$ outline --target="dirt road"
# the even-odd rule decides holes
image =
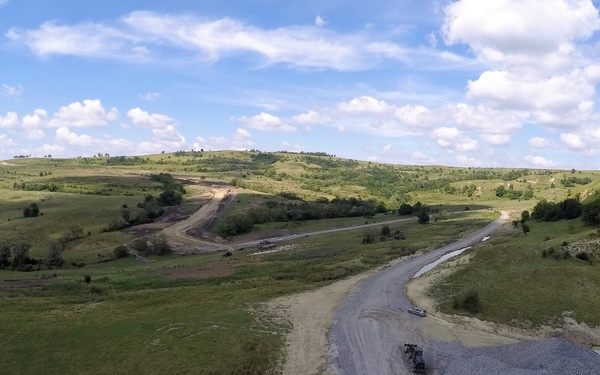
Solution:
[[[163,229],[161,233],[165,234],[171,243],[200,247],[205,251],[213,251],[224,247],[222,245],[209,240],[205,240],[192,236],[187,233],[191,228],[200,228],[210,224],[211,220],[215,220],[222,211],[224,211],[224,206],[228,204],[234,200],[236,193],[236,189],[232,187],[216,186],[212,186],[197,198],[204,198],[209,199],[207,203],[203,205],[187,219],[175,223]]]
[[[492,234],[508,216],[504,212],[502,217],[468,237],[457,242],[420,256],[393,265],[373,275],[363,282],[337,309],[330,335],[330,371],[336,374],[353,375],[387,374],[392,375],[412,373],[402,347],[404,343],[416,343],[423,347],[428,374],[547,374],[600,373],[600,357],[588,348],[574,344],[560,338],[547,339],[485,348],[467,347],[454,340],[462,336],[467,339],[472,335],[472,345],[494,345],[507,344],[515,341],[492,333],[478,333],[476,329],[466,329],[462,332],[444,321],[435,322],[435,317],[422,318],[406,313],[411,304],[405,294],[405,286],[419,269],[447,253],[473,245]],[[442,341],[439,336],[445,328],[448,341]]]
[[[333,357],[333,366],[338,373],[346,375],[379,374],[395,375],[405,373],[408,369],[399,346],[404,343],[418,343],[424,347],[431,374],[442,374],[435,369],[441,368],[434,358],[426,354],[431,351],[422,319],[405,311],[412,305],[404,293],[404,286],[420,268],[436,260],[446,253],[478,243],[502,224],[506,216],[503,216],[470,236],[436,250],[392,266],[372,276],[359,286],[344,302],[338,309],[330,337]]]

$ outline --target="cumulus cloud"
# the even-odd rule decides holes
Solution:
[[[464,43],[468,45],[479,55],[491,61],[523,63],[523,59],[534,64],[533,58],[539,58],[546,55],[571,50],[571,44],[576,40],[590,37],[600,26],[597,10],[590,0],[511,0],[495,1],[459,0],[448,5],[445,10],[445,20],[441,30],[446,44]]]
[[[561,141],[568,147],[572,149],[581,150],[585,148],[585,144],[580,135],[572,133],[563,133],[560,137]]]
[[[461,152],[474,151],[478,150],[478,142],[475,140],[468,137],[463,134],[455,127],[440,127],[433,130],[430,136],[435,139],[439,146],[446,149],[461,151]]]
[[[41,128],[46,126],[48,123],[48,116],[47,111],[41,109],[37,109],[30,115],[26,115],[22,118],[21,123],[23,131],[24,130],[26,138],[32,140],[39,140],[43,138],[45,134]]]
[[[19,124],[18,114],[15,112],[7,112],[6,116],[0,116],[0,128],[5,129],[9,129],[16,128]]]
[[[54,117],[51,122],[51,125],[57,127],[89,127],[108,126],[108,123],[119,118],[119,112],[115,107],[107,111],[103,107],[100,100],[96,99],[97,100],[84,100],[83,103],[77,102],[72,103],[66,106],[61,107],[54,115]]]
[[[239,117],[231,117],[232,121],[238,122],[249,128],[265,131],[292,132],[296,131],[295,127],[285,123],[279,118],[270,114],[263,112],[259,113],[261,114],[250,117],[245,116]]]
[[[170,124],[174,123],[174,119],[168,116],[160,114],[151,114],[137,107],[132,109],[127,112],[127,115],[135,125],[142,127],[146,127],[156,129],[163,129],[170,125]]]
[[[214,136],[206,138],[202,137],[197,137],[195,142],[193,144],[194,149],[212,150],[224,150],[228,149],[245,150],[254,148],[255,144],[252,139],[251,133],[245,129],[237,128],[232,137],[228,138],[220,136],[221,137],[214,137]]]
[[[331,123],[332,119],[328,115],[319,113],[315,111],[311,110],[309,111],[292,117],[290,121],[301,124],[318,124]]]
[[[467,167],[479,167],[482,165],[481,158],[473,157],[469,157],[464,155],[460,155],[456,157],[457,162],[461,165]]]
[[[381,101],[371,97],[367,96],[362,96],[353,99],[348,102],[342,102],[337,105],[337,109],[342,112],[346,112],[350,113],[357,112],[384,113],[392,111],[395,108],[384,101]]]
[[[527,155],[524,160],[534,167],[543,168],[551,168],[556,166],[556,163],[543,157],[539,156]]]
[[[97,146],[97,144],[91,136],[83,134],[84,135],[79,135],[75,133],[70,131],[67,127],[59,127],[56,131],[56,137],[57,141],[66,143],[71,146],[79,147],[84,148],[89,148],[92,146]]]
[[[532,147],[539,149],[542,149],[547,148],[553,146],[553,142],[544,138],[540,137],[533,137],[528,140],[528,144]]]

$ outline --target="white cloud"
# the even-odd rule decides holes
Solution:
[[[238,128],[235,132],[233,137],[233,141],[232,145],[234,149],[241,150],[251,149],[256,144],[252,140],[252,136],[246,129]]]
[[[172,57],[173,48],[181,53],[179,57],[187,55],[188,60],[214,62],[233,55],[252,54],[260,56],[264,65],[281,64],[304,69],[330,69],[342,71],[361,70],[378,63],[380,58],[405,59],[407,51],[399,45],[385,41],[373,41],[366,32],[339,34],[321,27],[328,22],[318,15],[315,19],[315,26],[290,26],[273,29],[263,29],[229,18],[209,19],[187,15],[168,15],[143,11],[138,11],[128,14],[109,26],[101,23],[83,23],[72,25],[59,25],[53,22],[46,22],[36,29],[25,30],[12,28],[5,34],[12,42],[26,45],[35,53],[42,56],[57,54],[102,58],[163,62],[161,52],[168,48]],[[423,51],[412,51],[417,56]]]
[[[455,127],[438,127],[440,128],[433,129],[430,136],[436,140],[439,146],[446,149],[455,150],[463,152],[475,151],[478,150],[478,142],[464,135]]]
[[[0,134],[0,147],[1,145],[3,149],[8,149],[6,148],[12,147],[16,145],[14,141],[10,138],[6,137],[8,136],[4,134]]]
[[[542,168],[551,168],[557,165],[556,164],[556,163],[552,161],[540,156],[535,156],[529,155],[525,157],[525,161],[526,161],[530,164],[535,167]]]
[[[292,117],[291,120],[296,123],[305,124],[318,124],[331,123],[332,119],[328,116],[317,112],[312,110],[311,110],[306,113],[303,113]]]
[[[568,133],[564,133],[560,135],[560,137],[561,141],[568,147],[572,149],[574,149],[581,150],[585,148],[585,145],[582,139],[578,134]]]
[[[259,113],[261,114],[250,117],[245,116],[239,117],[234,117],[230,120],[238,122],[249,128],[265,131],[293,132],[297,129],[296,128],[283,122],[280,118],[264,112]]]
[[[221,150],[229,148],[229,142],[227,138],[223,137],[210,137],[207,139],[203,137],[197,137],[195,142],[193,144],[193,149],[201,149],[213,151],[214,150]]]
[[[18,116],[16,112],[7,112],[6,116],[0,116],[0,128],[6,129],[10,129],[15,128],[19,125],[19,121]]]
[[[579,109],[582,104],[595,96],[594,86],[578,68],[567,74],[554,75],[547,77],[532,73],[501,71],[486,71],[475,81],[469,81],[467,98],[475,100],[487,100],[500,108],[536,110],[552,110]],[[589,103],[586,108],[584,104],[583,109],[589,109]]]
[[[135,125],[142,127],[147,127],[155,129],[163,129],[170,125],[170,124],[174,123],[174,119],[173,119],[168,116],[160,114],[151,114],[137,107],[132,109],[127,112],[127,115]]]
[[[26,115],[21,119],[22,128],[25,132],[26,138],[32,140],[39,140],[44,138],[45,134],[41,128],[47,126],[48,122],[48,116],[47,111],[41,109],[37,109],[30,115]]]
[[[427,108],[421,105],[414,106],[410,105],[407,105],[400,108],[397,108],[394,113],[394,118],[402,124],[419,127],[428,127],[432,125],[437,121],[437,117],[435,113]]]
[[[3,84],[2,87],[2,91],[4,95],[11,96],[19,96],[23,93],[23,88],[21,84],[18,84],[14,86],[11,86],[7,84]]]
[[[161,96],[161,94],[160,93],[152,92],[148,92],[148,93],[141,95],[140,96],[141,99],[147,101],[154,101],[158,100]]]
[[[326,19],[318,15],[315,18],[315,25],[321,27],[327,24],[328,22],[325,20]]]
[[[432,33],[428,34],[427,39],[432,48],[436,48],[438,43],[438,40],[436,35],[434,32],[430,32]]]
[[[337,105],[337,109],[342,112],[352,113],[357,112],[383,113],[390,112],[395,108],[384,101],[381,101],[371,97],[367,96],[362,96],[353,99],[349,102],[342,102]]]
[[[460,155],[456,157],[457,162],[461,165],[467,167],[479,167],[482,165],[481,158],[472,157],[468,157],[464,155]]]
[[[570,52],[572,43],[576,40],[590,37],[600,26],[597,10],[590,0],[507,0],[497,1],[459,0],[448,5],[445,10],[445,20],[441,30],[447,44],[466,43],[479,55],[491,61],[523,63],[523,59],[534,64],[533,58],[553,54]],[[535,61],[539,64],[544,61]]]
[[[511,139],[510,135],[504,134],[481,134],[481,139],[485,142],[491,145],[505,145],[509,144]]]
[[[482,102],[498,110],[511,110],[522,111],[522,118],[542,125],[566,127],[577,127],[590,121],[596,96],[595,85],[600,79],[600,68],[594,56],[587,56],[591,50],[584,50],[579,43],[591,37],[600,27],[598,12],[591,0],[510,0],[494,1],[458,0],[445,7],[445,19],[441,32],[447,44],[467,43],[478,59],[495,67],[480,74],[479,78],[468,82],[467,100]]]
[[[553,145],[553,142],[541,137],[533,137],[529,139],[528,144],[532,147],[539,149],[542,149],[550,147]]]
[[[252,134],[245,129],[239,128],[238,127],[231,138],[221,137],[210,137],[206,138],[202,137],[197,137],[195,142],[193,144],[193,148],[195,149],[212,150],[210,151],[231,149],[240,150],[245,150],[254,148],[255,144],[252,139]]]
[[[112,56],[117,57],[132,56],[136,53],[129,48],[138,39],[134,36],[130,35],[117,29],[99,24],[87,23],[71,26],[59,26],[51,22],[44,22],[39,29],[31,30],[20,30],[12,27],[5,35],[14,42],[21,42],[27,45],[37,54],[44,56],[52,54],[61,54],[94,57]]]
[[[79,135],[75,133],[70,131],[67,127],[59,127],[56,131],[56,139],[60,142],[64,142],[69,145],[72,146],[84,148],[89,148],[97,146],[97,142],[95,142],[93,138],[87,135]]]
[[[36,149],[35,150],[36,154],[45,155],[53,155],[62,154],[66,151],[65,147],[59,145],[55,145],[43,144],[42,146]]]
[[[108,123],[119,118],[119,114],[116,108],[112,108],[107,111],[103,107],[100,100],[96,99],[97,100],[84,100],[83,103],[77,102],[72,103],[66,106],[61,107],[55,114],[51,122],[51,125],[57,127],[89,127],[108,126]]]

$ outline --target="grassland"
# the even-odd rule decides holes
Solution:
[[[599,189],[598,172],[457,168],[389,165],[340,159],[325,155],[225,151],[219,152],[195,151],[130,158],[104,157],[65,159],[16,159],[0,165],[0,241],[30,243],[32,256],[43,257],[50,243],[74,226],[82,227],[86,236],[69,243],[63,253],[66,263],[64,268],[23,273],[1,269],[0,310],[0,367],[21,374],[137,373],[242,374],[276,373],[288,322],[273,319],[261,304],[277,296],[312,289],[372,268],[417,251],[432,249],[466,235],[495,218],[499,209],[530,210],[537,200],[594,195]],[[298,238],[290,242],[286,251],[251,256],[257,249],[247,248],[226,259],[217,254],[151,257],[148,263],[131,258],[112,260],[113,247],[133,241],[134,234],[128,231],[102,232],[102,228],[120,213],[124,204],[133,209],[147,195],[160,193],[161,185],[149,179],[151,173],[167,172],[178,178],[234,183],[240,190],[229,214],[238,215],[268,200],[286,202],[281,193],[292,193],[303,199],[353,197],[383,202],[390,212],[373,216],[259,224],[249,236],[265,237],[282,230],[295,233],[399,219],[395,211],[400,203],[421,201],[432,208],[432,216],[448,211],[450,219],[419,226],[414,220],[389,224],[391,233],[400,232],[407,236],[404,242],[378,236],[382,227]],[[480,246],[468,268],[458,271],[435,291],[445,310],[451,309],[452,298],[476,286],[483,303],[483,318],[507,323],[533,325],[559,319],[563,311],[572,310],[577,318],[598,325],[596,292],[598,267],[575,259],[559,260],[540,255],[547,247],[561,248],[563,241],[573,242],[596,230],[575,221],[546,224],[531,223],[531,233],[526,236],[516,231]],[[530,200],[499,199],[494,192],[500,184],[519,190],[532,189],[535,196]],[[559,180],[572,175],[594,179],[591,184],[563,187]],[[17,279],[43,281],[44,285],[36,288],[13,288],[5,280]],[[33,218],[23,218],[23,207],[35,201],[44,215]],[[362,244],[367,230],[377,235],[374,244]],[[218,275],[207,271],[228,265],[233,271]],[[198,203],[184,200],[183,206],[192,211]],[[196,276],[192,278],[172,278],[183,271]],[[469,196],[466,187],[473,185],[478,189]],[[87,285],[82,276],[89,275],[92,281]],[[514,280],[526,288],[514,288]],[[184,198],[193,198],[193,188]]]

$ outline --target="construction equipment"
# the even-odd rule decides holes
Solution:
[[[411,370],[416,373],[425,373],[425,362],[423,356],[423,349],[416,344],[404,344],[404,352],[409,354],[408,358],[410,363]]]

